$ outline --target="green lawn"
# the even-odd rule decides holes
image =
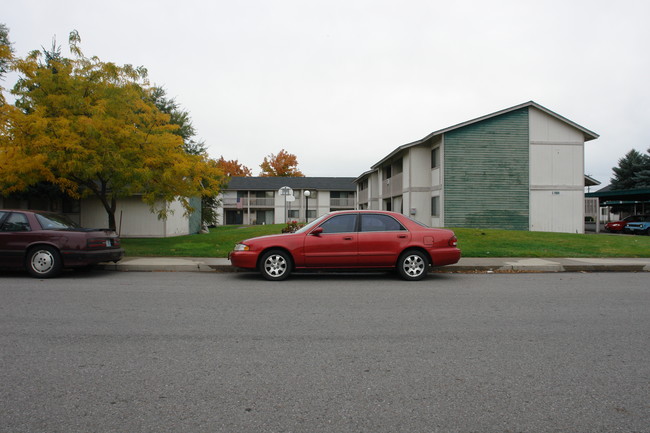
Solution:
[[[650,257],[650,236],[601,235],[587,234],[586,235],[483,229],[454,228],[464,257]],[[280,233],[284,225],[265,225],[261,226],[222,226],[211,229],[209,234],[204,234],[166,238],[144,239],[123,239],[122,244],[128,256],[174,256],[197,257],[226,257],[236,242],[256,236]]]

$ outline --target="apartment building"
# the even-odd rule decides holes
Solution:
[[[532,101],[433,132],[420,140],[400,146],[387,155],[356,179],[359,208],[390,210],[410,215],[417,220],[433,226],[489,228],[578,233],[584,233],[584,147],[586,142],[598,138],[597,134]]]
[[[330,211],[356,209],[356,185],[353,177],[233,177],[222,193],[221,204],[219,211],[222,224],[233,225],[276,224],[291,220],[301,222],[310,221]]]

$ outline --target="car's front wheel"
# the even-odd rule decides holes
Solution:
[[[290,256],[286,251],[274,250],[264,254],[260,262],[260,272],[267,280],[276,281],[285,280],[291,274],[292,268],[292,261]]]
[[[399,258],[397,266],[399,273],[403,279],[410,281],[417,281],[422,279],[427,275],[429,264],[428,258],[423,252],[416,250],[405,251]]]
[[[62,267],[62,261],[58,250],[50,246],[39,246],[30,250],[27,256],[27,269],[30,275],[37,278],[50,278],[60,274]]]

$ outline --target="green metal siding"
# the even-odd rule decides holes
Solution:
[[[455,227],[495,228],[518,230],[529,230],[529,144],[528,109],[524,108],[454,130],[446,134],[444,140],[444,226]]]
[[[195,209],[193,213],[189,215],[189,234],[196,234],[200,232],[201,228],[201,205],[202,205],[200,197],[191,197],[190,200],[190,205]]]

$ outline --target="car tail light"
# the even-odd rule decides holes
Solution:
[[[448,244],[451,247],[457,247],[458,241],[456,237],[457,236],[453,236],[449,239]]]
[[[87,248],[92,249],[96,249],[109,248],[119,246],[119,239],[103,238],[95,238],[93,239],[88,239],[87,244]]]

